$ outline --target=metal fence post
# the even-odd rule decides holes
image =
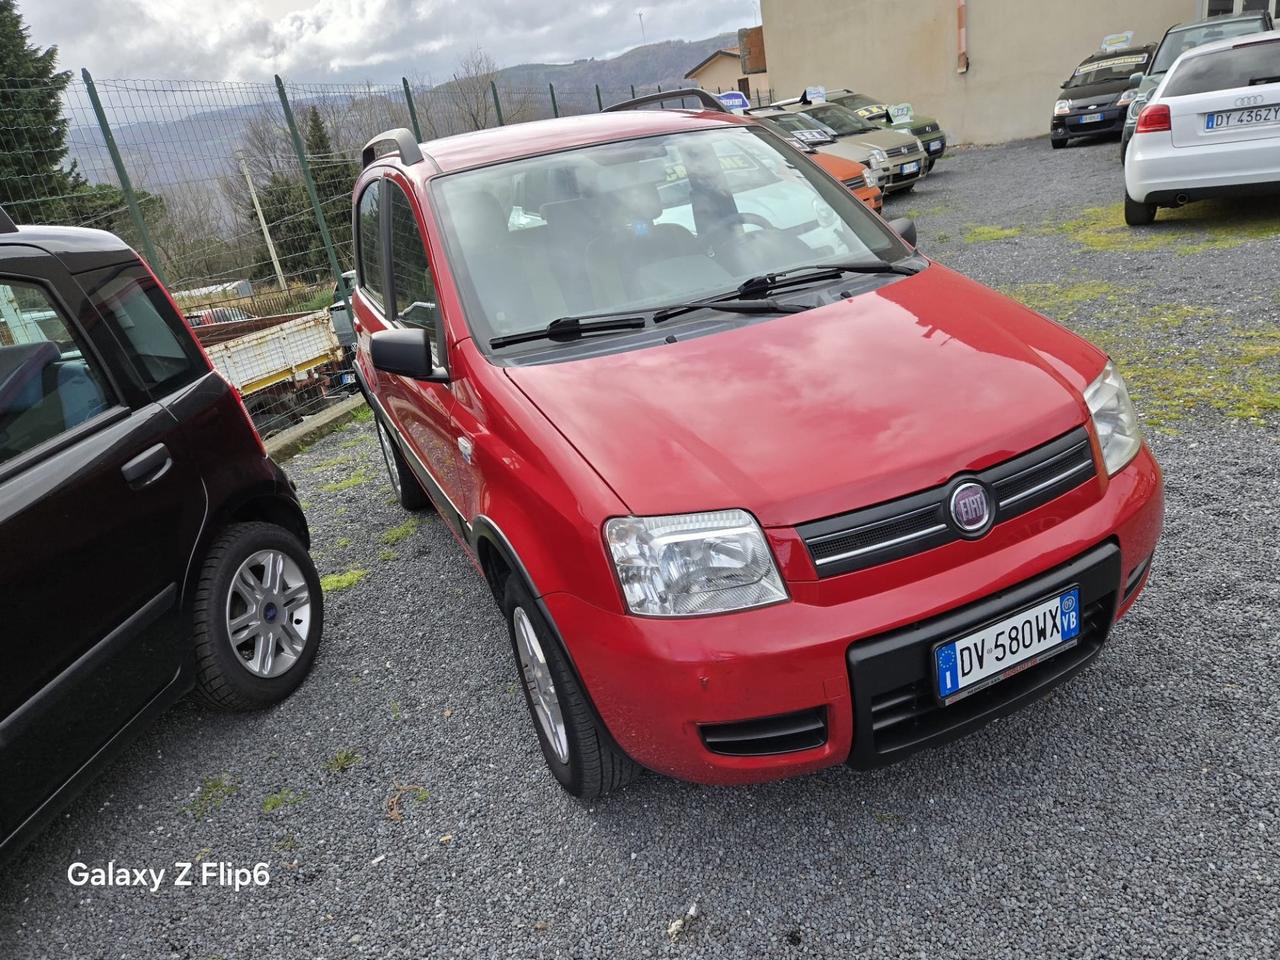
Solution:
[[[635,85],[631,83],[630,87],[631,95],[631,99],[636,99],[636,92]]]
[[[164,286],[168,285],[126,169],[109,125],[93,80],[87,69],[82,69],[82,76],[98,123],[115,170],[131,216],[138,231],[143,250],[151,268]]]
[[[657,91],[659,94],[662,93],[662,86],[660,83],[656,85],[657,87]],[[659,101],[660,109],[665,109],[665,101]]]
[[[598,82],[595,86],[595,92],[599,111],[603,112],[603,104],[601,92]]]
[[[237,158],[241,170],[245,179],[252,202],[271,261],[277,278],[280,291],[287,292],[288,287],[274,243],[258,197],[257,192],[244,157],[241,153]]]
[[[413,131],[416,138],[420,143],[423,139],[415,104],[407,77],[402,77],[402,84]]]
[[[327,255],[335,283],[342,294],[343,301],[348,312],[348,317],[352,316],[349,295],[336,254],[307,158],[304,144],[296,123],[286,91],[284,83],[280,76],[276,75],[275,80],[280,100],[295,151],[299,161],[307,191]]]
[[[497,120],[499,126],[504,126],[505,123],[499,97],[496,81],[491,80],[490,84]]]
[[[559,113],[554,84],[549,82],[550,99],[553,115],[553,116],[557,118],[561,115]]]

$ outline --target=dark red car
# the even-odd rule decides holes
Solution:
[[[1060,326],[925,257],[842,186],[752,120],[712,111],[615,111],[470,133],[420,145],[403,129],[371,140],[354,194],[358,284],[354,302],[360,380],[373,407],[393,482],[406,508],[435,504],[503,608],[542,748],[552,773],[574,795],[594,796],[629,781],[642,767],[703,783],[742,783],[805,773],[840,762],[870,768],[956,736],[1033,700],[1090,662],[1145,583],[1162,524],[1162,475],[1141,436],[1124,384],[1102,351]]]

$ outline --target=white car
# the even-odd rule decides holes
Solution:
[[[1280,30],[1212,42],[1185,52],[1176,60],[1139,115],[1136,131],[1125,158],[1125,220],[1131,226],[1151,224],[1159,206],[1173,207],[1208,197],[1241,196],[1280,193]]]

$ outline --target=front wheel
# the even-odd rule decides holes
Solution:
[[[1149,225],[1155,220],[1157,208],[1155,204],[1149,203],[1143,203],[1133,200],[1126,192],[1124,204],[1124,215],[1126,224],[1130,226],[1144,226]]]
[[[1067,138],[1051,138],[1051,147],[1056,150],[1066,147],[1068,142]]]
[[[390,432],[389,428],[379,419],[375,417],[376,426],[381,450],[391,486],[399,503],[404,509],[415,511],[431,506],[431,502],[414,473],[409,467]]]
[[[527,703],[548,769],[567,792],[582,799],[592,799],[628,784],[638,777],[643,770],[615,747],[606,732],[599,726],[575,675],[538,606],[520,579],[509,575],[504,591],[503,608]]]
[[[258,710],[283,700],[300,685],[312,666],[323,630],[323,597],[320,581],[307,550],[296,536],[280,526],[259,521],[229,525],[212,544],[201,569],[193,605],[192,628],[197,671],[196,686],[203,699],[226,710]]]

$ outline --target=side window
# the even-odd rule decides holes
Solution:
[[[366,188],[359,201],[357,216],[358,240],[357,246],[358,252],[357,262],[359,286],[379,307],[383,306],[384,255],[379,213],[380,181],[375,181]]]
[[[13,281],[0,281],[0,465],[27,451],[92,418],[112,404],[106,382],[96,365],[85,352],[79,337],[66,324],[60,311],[40,287]]]
[[[121,338],[122,346],[143,387],[154,395],[163,395],[189,383],[208,372],[209,368],[184,321],[175,312],[163,289],[145,269],[136,264],[96,272],[93,276],[98,285],[87,291],[98,309]]]
[[[390,185],[391,249],[392,280],[394,285],[393,296],[397,319],[403,324],[421,327],[429,331],[434,362],[440,364],[439,328],[435,286],[430,270],[424,244],[409,199],[398,186]]]

